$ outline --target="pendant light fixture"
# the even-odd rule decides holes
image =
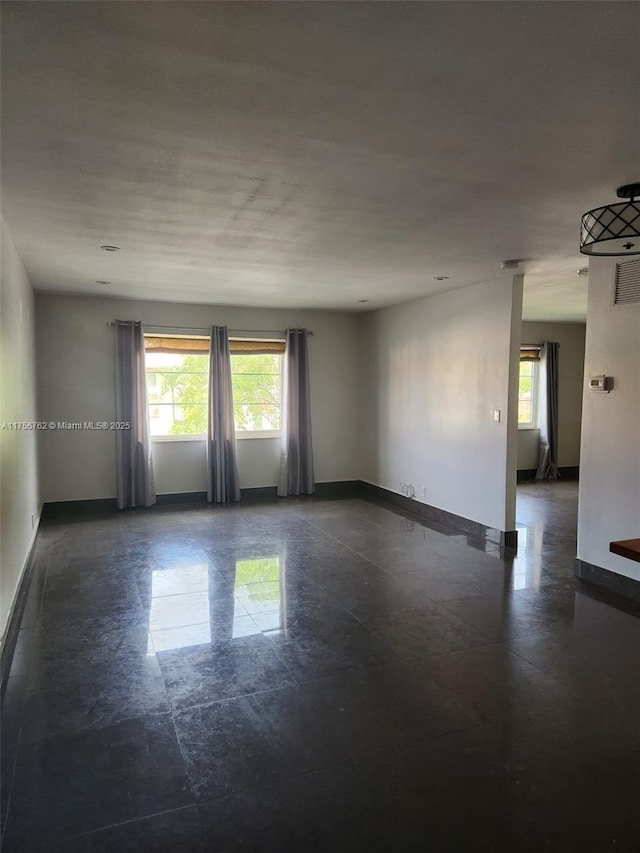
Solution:
[[[612,256],[640,254],[640,201],[635,201],[640,195],[640,182],[621,186],[617,191],[617,197],[628,200],[623,202],[604,206],[591,210],[584,214],[581,221],[580,252],[591,256]]]

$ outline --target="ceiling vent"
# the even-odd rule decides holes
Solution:
[[[614,305],[619,306],[634,304],[640,304],[640,258],[635,260],[621,262],[616,264],[614,295]]]

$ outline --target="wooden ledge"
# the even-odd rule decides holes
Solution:
[[[636,538],[634,539],[622,540],[611,542],[609,548],[610,552],[635,561],[640,563],[640,538]]]

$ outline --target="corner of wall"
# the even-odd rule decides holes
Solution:
[[[26,565],[37,527],[40,505],[38,476],[37,431],[10,426],[0,431],[0,635],[4,635]],[[36,421],[36,379],[33,289],[12,240],[6,224],[1,221],[2,271],[0,295],[0,423],[7,425],[19,425]]]
[[[504,531],[514,531],[516,527],[516,500],[518,453],[518,398],[520,355],[520,349],[522,333],[522,315],[524,276],[519,274],[513,276],[512,287],[508,386],[507,431],[506,455],[505,510]]]
[[[608,552],[610,542],[640,536],[640,443],[638,436],[640,411],[640,305],[613,307],[611,298],[616,258],[590,258],[589,268],[588,301],[584,376],[603,374],[613,377],[614,387],[610,394],[592,393],[584,382],[583,399],[578,528],[578,558],[584,562],[640,581],[640,564]]]

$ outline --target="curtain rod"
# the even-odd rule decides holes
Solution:
[[[229,334],[235,335],[240,334],[259,334],[263,335],[268,334],[284,337],[286,330],[254,330],[228,329]],[[152,324],[148,324],[150,328],[157,329],[177,330],[193,332],[201,332],[205,334],[209,333],[211,327],[204,329],[199,329],[191,326],[187,327],[179,326],[175,325],[167,326]],[[110,321],[105,324],[109,327],[113,327],[117,321]],[[316,333],[312,330],[306,330],[308,335],[313,335]]]
[[[544,345],[545,344],[524,344],[524,343],[520,345],[521,350],[522,349],[536,349],[541,350]],[[560,344],[557,345],[560,347]]]

